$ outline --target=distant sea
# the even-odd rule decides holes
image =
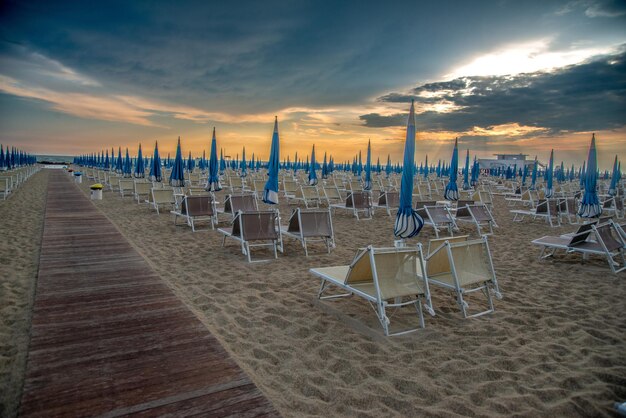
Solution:
[[[74,156],[51,155],[50,155],[36,155],[37,162],[61,163],[65,163],[69,164],[73,161],[74,157]]]

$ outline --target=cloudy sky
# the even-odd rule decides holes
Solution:
[[[336,161],[349,159],[371,139],[374,156],[401,158],[409,102],[414,98],[418,115],[417,160],[449,159],[454,138],[458,136],[461,148],[485,157],[498,152],[523,152],[544,160],[554,147],[556,159],[578,164],[585,158],[592,131],[596,133],[601,166],[608,167],[616,154],[626,158],[626,4],[623,0],[525,1],[342,1],[149,2],[145,1],[68,2],[6,0],[0,3],[0,141],[35,153],[71,155],[121,146],[135,152],[140,141],[147,150],[158,140],[161,152],[173,152],[178,135],[185,151],[199,155],[209,147],[211,128],[217,128],[218,145],[234,156],[246,145],[246,153],[267,158],[274,114],[279,116],[282,156],[309,153],[312,145],[333,155]]]

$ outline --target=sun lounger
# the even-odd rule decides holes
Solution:
[[[156,210],[157,214],[160,214],[160,207],[167,205],[174,207],[176,206],[176,202],[173,189],[158,189],[152,188],[151,191],[150,199],[145,201]]]
[[[274,258],[277,258],[277,248],[282,252],[282,238],[279,223],[279,214],[277,210],[272,210],[268,211],[256,211],[244,212],[240,211],[235,214],[231,227],[218,228],[218,231],[224,235],[222,245],[224,247],[227,237],[240,242],[242,253],[247,256],[248,262],[253,262],[251,255],[251,247],[269,247],[273,250]],[[254,262],[263,261],[267,260],[255,260]]]
[[[511,210],[509,211],[515,215],[513,221],[520,222],[527,216],[533,217],[533,219],[539,218],[543,218],[549,223],[551,227],[555,227],[553,220],[554,219],[559,226],[560,224],[560,220],[557,201],[556,199],[539,199],[537,206],[535,208],[528,210]]]
[[[384,208],[387,212],[389,216],[392,216],[391,210],[399,208],[399,192],[395,191],[385,191],[380,193],[378,200],[373,206],[375,208]]]
[[[424,305],[430,314],[434,316],[427,277],[425,273],[425,266],[421,244],[411,248],[374,248],[370,246],[359,251],[350,265],[331,267],[314,268],[310,270],[313,275],[321,279],[321,284],[318,294],[319,299],[330,299],[355,295],[367,300],[374,310],[384,331],[385,335],[400,335],[418,330],[418,327],[410,329],[392,332],[390,328],[390,321],[394,313],[388,314],[387,309],[398,308],[409,305],[413,305],[417,312],[419,320],[419,327],[425,328],[422,305]],[[347,293],[323,295],[333,285]]]
[[[134,192],[134,179],[130,178],[119,178],[118,181],[120,195],[123,197],[128,196],[133,196]]]
[[[594,240],[587,240],[576,245],[569,247],[568,251],[582,254],[584,258],[590,255],[597,255],[606,258],[612,272],[615,274],[626,270],[626,242],[623,237],[619,227],[610,219],[608,222],[596,225],[591,223]],[[616,256],[621,259],[621,263],[615,260]]]
[[[372,210],[371,194],[368,192],[363,191],[359,192],[353,192],[349,193],[346,199],[345,203],[337,204],[333,204],[330,206],[334,209],[342,209],[351,211],[357,218],[359,221],[359,212],[363,212],[366,216],[366,219],[371,219],[371,208]]]
[[[328,206],[329,206],[334,203],[338,203],[342,201],[343,200],[340,192],[338,187],[336,185],[332,184],[330,185],[324,185],[323,187],[323,191],[325,199],[327,202]]]
[[[224,206],[222,209],[218,208],[218,213],[229,214],[233,217],[240,211],[245,212],[254,211],[258,211],[258,202],[256,196],[253,194],[245,194],[241,195],[227,195],[225,199]]]
[[[429,281],[433,284],[455,292],[456,298],[464,318],[475,317],[493,312],[495,308],[491,294],[493,292],[498,299],[502,298],[497,281],[486,236],[479,239],[467,241],[455,242],[447,240],[437,248],[431,251],[427,258],[426,266]],[[468,312],[469,306],[464,297],[465,295],[481,290],[486,297],[488,304],[488,309],[471,315]]]
[[[430,239],[428,243],[427,254],[428,255],[432,254],[437,249],[441,246],[447,241],[451,243],[454,243],[468,241],[470,236],[468,235],[458,235],[460,236],[448,237]]]
[[[152,186],[152,182],[146,182],[134,181],[134,197],[138,204],[146,201],[146,199],[150,197]]]
[[[318,190],[316,186],[301,186],[296,192],[294,200],[301,201],[304,203],[306,208],[314,207],[318,209],[321,199]]]
[[[333,227],[330,209],[322,210],[303,210],[296,208],[292,213],[287,226],[281,226],[281,233],[286,236],[299,240],[303,247],[307,257],[308,253],[307,243],[313,241],[318,241],[322,242],[326,245],[328,253],[335,247]]]
[[[489,209],[484,205],[469,204],[463,207],[458,207],[456,212],[455,221],[460,222],[473,223],[477,228],[478,235],[482,235],[481,228],[488,227],[489,229],[489,234],[493,234],[493,227],[498,227]]]
[[[569,251],[570,248],[580,244],[588,239],[593,231],[591,226],[598,222],[596,221],[580,225],[577,231],[572,234],[568,234],[559,236],[544,236],[530,242],[534,245],[537,245],[542,247],[539,258],[542,259],[554,256],[555,252],[559,250]],[[545,254],[548,249],[552,250],[549,254]]]
[[[431,206],[424,206],[416,211],[424,220],[424,225],[430,225],[434,230],[437,238],[439,237],[439,233],[442,228],[447,229],[450,236],[452,236],[454,230],[458,229],[455,220],[450,211],[450,209],[444,206],[438,206],[435,205]]]
[[[206,196],[186,196],[182,201],[180,210],[170,211],[174,216],[174,223],[176,226],[178,217],[183,217],[186,221],[187,225],[191,227],[193,232],[195,232],[195,223],[199,221],[204,221],[208,220],[212,230],[217,222],[217,213],[215,209],[215,203],[212,195],[208,195]]]

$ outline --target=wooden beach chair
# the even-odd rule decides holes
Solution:
[[[331,299],[355,295],[364,299],[371,305],[375,312],[386,336],[406,334],[425,327],[422,305],[426,307],[427,311],[434,316],[421,244],[415,247],[405,248],[374,248],[370,246],[359,251],[350,265],[315,268],[308,270],[315,276],[321,279],[321,284],[318,294],[318,299]],[[419,327],[391,332],[390,325],[391,319],[395,310],[407,305],[413,305],[417,311]],[[332,286],[338,287],[346,293],[323,295]],[[394,309],[392,313],[388,315],[388,309]]]
[[[301,242],[305,252],[305,256],[308,256],[308,250],[307,243],[314,241],[322,242],[326,245],[328,253],[335,247],[334,234],[330,209],[322,210],[304,210],[297,208],[293,210],[287,226],[281,226],[281,233],[286,236],[296,239]]]
[[[182,217],[192,229],[192,232],[196,232],[195,226],[196,222],[208,220],[212,230],[217,222],[217,214],[215,206],[215,202],[212,195],[203,196],[185,196],[181,203],[180,210],[174,210],[170,212],[174,215],[174,223],[176,226],[178,217]]]
[[[282,237],[279,225],[279,212],[276,210],[264,211],[237,212],[232,222],[231,227],[218,228],[218,231],[224,235],[222,245],[224,246],[227,238],[231,238],[240,243],[242,252],[247,258],[248,262],[253,262],[266,261],[268,260],[252,260],[251,253],[251,248],[256,247],[270,247],[273,251],[274,258],[277,258],[277,249],[283,252],[282,241]]]
[[[476,317],[491,313],[495,310],[491,294],[494,293],[497,299],[502,298],[499,288],[486,236],[479,239],[457,242],[446,240],[440,246],[429,253],[426,264],[429,281],[433,284],[453,291],[456,295],[456,299],[464,318]],[[474,314],[468,314],[469,306],[463,296],[480,291],[487,297],[488,309]]]

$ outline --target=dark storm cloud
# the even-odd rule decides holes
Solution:
[[[430,131],[443,130],[462,132],[476,126],[485,127],[509,123],[546,128],[553,132],[610,129],[626,125],[626,51],[615,55],[601,57],[583,64],[566,67],[553,72],[541,72],[507,76],[479,77],[465,77],[446,82],[425,84],[417,87],[407,94],[393,93],[380,97],[379,101],[392,103],[407,102],[414,98],[416,102],[433,103],[433,98],[419,96],[423,92],[440,92],[435,101],[444,101],[452,103],[462,109],[448,113],[427,112],[417,115],[416,120],[422,130]],[[406,122],[406,115],[398,114],[385,117],[375,113],[360,116],[367,127],[403,126]]]

